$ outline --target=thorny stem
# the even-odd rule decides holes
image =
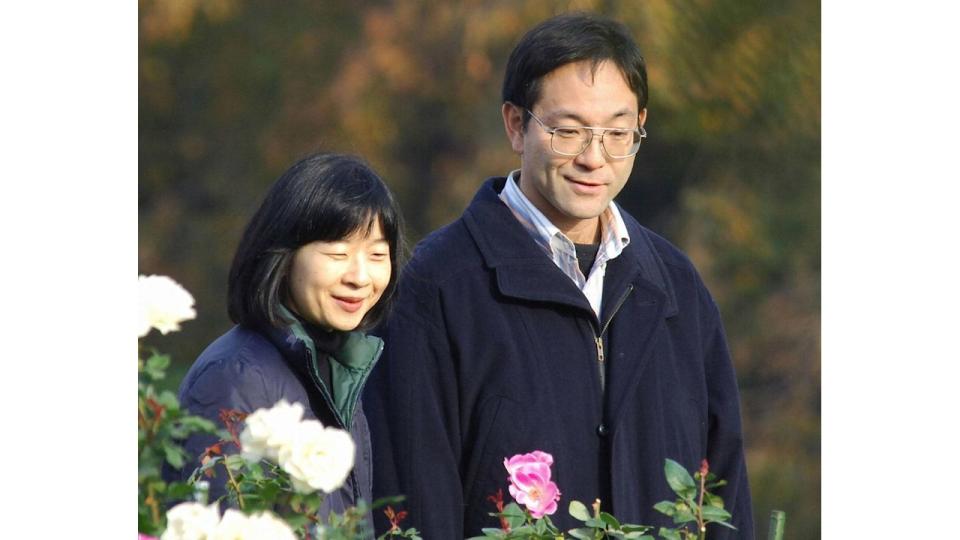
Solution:
[[[151,508],[151,515],[154,523],[159,525],[160,521],[158,502],[154,496],[154,490],[152,485],[148,485],[148,495],[144,502]]]
[[[142,402],[138,404],[138,420],[139,426],[145,430],[148,430],[147,420],[145,415]]]
[[[705,491],[705,486],[706,474],[700,473],[700,491],[696,513],[698,528],[698,540],[705,540],[706,536],[705,524],[703,519],[702,510]]]
[[[230,484],[232,485],[237,494],[238,499],[238,503],[241,510],[244,508],[244,503],[240,487],[238,483],[232,473],[229,466],[224,459],[223,464],[228,476]]]

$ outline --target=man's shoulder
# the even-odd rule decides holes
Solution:
[[[447,275],[464,267],[471,267],[476,265],[479,258],[475,243],[464,223],[464,219],[461,215],[458,219],[433,231],[427,235],[415,245],[412,255],[407,265],[408,270],[417,274],[434,279]]]
[[[652,252],[663,277],[657,280],[667,293],[673,297],[679,310],[687,302],[701,302],[706,298],[710,298],[710,294],[696,266],[685,252],[663,236],[638,223],[636,219],[620,210],[631,237],[631,247],[637,255],[639,260],[645,258],[639,253],[643,251]],[[657,272],[648,268],[648,273],[656,277]]]
[[[496,188],[504,178],[494,177],[486,180],[479,188],[473,199],[458,218],[426,235],[415,247],[411,258],[405,270],[409,274],[413,274],[432,281],[440,281],[466,271],[471,271],[481,268],[484,262],[484,256],[479,244],[483,241],[475,236],[496,236],[503,221],[505,207],[497,197]]]

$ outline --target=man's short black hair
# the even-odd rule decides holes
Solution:
[[[340,241],[356,232],[366,233],[374,223],[379,222],[390,249],[391,277],[380,300],[365,316],[359,329],[371,328],[388,312],[396,286],[402,247],[401,216],[398,206],[386,185],[366,163],[357,157],[334,154],[316,154],[305,158],[294,164],[273,184],[260,207],[246,227],[231,266],[228,283],[228,314],[235,323],[256,328],[271,326],[280,327],[290,323],[282,314],[279,306],[287,304],[289,298],[288,279],[294,255],[299,248],[314,241]]]
[[[603,61],[611,61],[619,68],[628,85],[638,98],[639,111],[646,107],[648,96],[646,66],[639,48],[628,30],[623,24],[604,17],[585,13],[572,13],[553,17],[539,24],[524,35],[511,53],[506,67],[502,90],[502,99],[519,107],[532,110],[539,98],[543,76],[564,65],[580,61],[590,61],[594,72]],[[524,114],[524,125],[530,119]]]

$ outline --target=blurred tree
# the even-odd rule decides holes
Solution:
[[[275,178],[298,157],[320,149],[361,154],[383,175],[403,205],[410,243],[460,214],[482,179],[519,166],[504,136],[499,112],[502,71],[510,50],[526,28],[555,13],[583,9],[611,15],[631,26],[648,60],[651,93],[647,141],[637,159],[631,180],[617,200],[644,223],[674,241],[690,254],[722,307],[741,384],[749,462],[759,532],[771,507],[788,511],[791,538],[819,538],[819,315],[820,3],[803,0],[764,2],[757,0],[542,0],[397,1],[291,0],[282,4],[250,0],[140,0],[140,272],[171,274],[197,296],[198,321],[163,342],[183,372],[204,346],[230,326],[225,311],[226,273],[242,228]]]

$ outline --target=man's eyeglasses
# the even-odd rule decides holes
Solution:
[[[551,149],[558,154],[568,156],[576,156],[582,153],[591,143],[596,132],[600,130],[600,144],[606,154],[611,158],[618,159],[633,156],[638,152],[643,138],[648,137],[646,132],[642,126],[632,129],[583,126],[570,126],[548,127],[535,115],[528,109],[524,109],[533,118],[537,121],[543,130],[551,135]]]

